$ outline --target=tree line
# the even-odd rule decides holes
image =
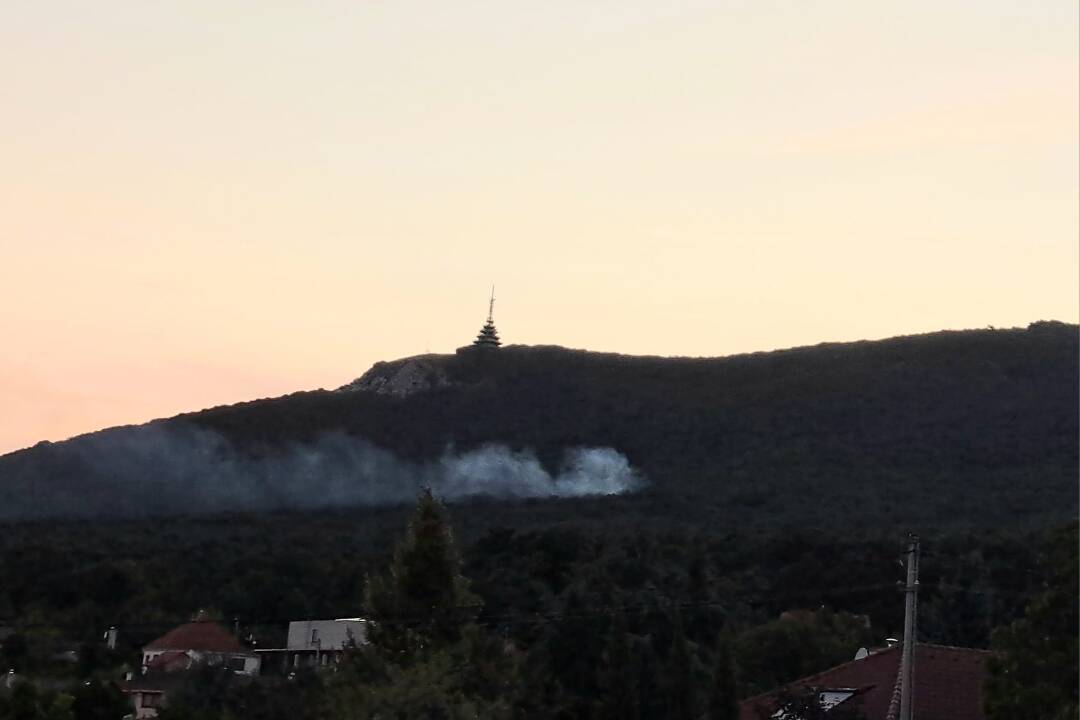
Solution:
[[[900,543],[794,537],[751,540],[742,535],[600,535],[569,527],[529,531],[490,528],[462,547],[444,506],[424,492],[393,550],[352,567],[340,586],[372,624],[369,644],[353,648],[335,673],[301,673],[293,679],[251,681],[210,666],[193,672],[162,720],[205,720],[224,718],[730,718],[738,698],[768,690],[852,658],[855,650],[897,633],[901,603],[895,590]],[[928,542],[923,566],[948,569],[927,573],[920,612],[923,640],[964,644],[964,636],[1003,651],[988,694],[995,718],[1011,717],[1018,703],[1041,703],[1050,713],[1075,702],[1075,651],[1076,579],[1076,527],[1045,535],[957,538]],[[4,642],[3,659],[37,675],[90,679],[77,694],[34,690],[29,684],[0,701],[0,719],[79,720],[98,716],[92,708],[115,708],[117,673],[137,662],[132,645],[111,653],[100,648],[100,638],[86,638],[81,667],[56,670],[40,653],[47,633],[60,634],[66,611],[33,602],[20,606],[41,623],[24,622],[15,642]],[[296,578],[298,558],[281,558],[282,578]],[[810,580],[822,572],[837,593],[831,598]],[[894,611],[868,614],[875,596]],[[842,585],[843,572],[828,573],[831,561],[853,576]],[[241,624],[245,633],[259,632],[258,625]],[[121,587],[154,582],[145,577]],[[877,559],[879,574],[865,572]]]

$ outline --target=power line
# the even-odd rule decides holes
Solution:
[[[768,601],[757,597],[734,595],[723,600],[713,598],[699,599],[674,598],[665,594],[653,593],[650,598],[628,603],[585,604],[578,610],[553,610],[533,612],[512,611],[493,614],[484,612],[485,604],[448,606],[437,610],[436,614],[387,617],[376,620],[383,625],[421,625],[431,621],[440,614],[477,613],[472,623],[489,627],[507,625],[543,624],[565,619],[611,616],[620,613],[632,614],[654,610],[661,611],[704,609],[728,609],[739,604],[761,607],[768,605]],[[1014,592],[994,589],[986,590],[956,586],[940,582],[920,584],[920,592],[933,598],[932,589],[978,596],[1033,597],[1035,593]],[[109,624],[125,631],[155,631],[194,621],[188,616],[174,616],[160,620],[122,621]],[[828,599],[884,590],[902,591],[902,583],[897,581],[862,585],[824,593],[823,598]],[[245,627],[284,625],[297,620],[297,617],[244,617],[228,614],[220,622],[237,621]],[[73,627],[72,623],[39,621],[27,623],[16,623],[16,629],[63,629]],[[331,617],[355,617],[358,612],[357,608],[349,608],[336,613],[322,613]]]

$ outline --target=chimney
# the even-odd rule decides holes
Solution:
[[[110,626],[106,634],[106,645],[109,650],[115,650],[116,648],[117,638],[118,632],[115,626]]]

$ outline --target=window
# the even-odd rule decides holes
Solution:
[[[311,633],[311,637],[310,644],[315,645],[318,641],[318,629],[312,629]]]
[[[230,657],[228,660],[228,667],[231,671],[242,673],[245,669],[245,659],[242,657]]]

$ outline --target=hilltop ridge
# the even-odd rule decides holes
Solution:
[[[1076,515],[1078,326],[1040,321],[1024,329],[958,331],[713,358],[639,357],[552,347],[509,346],[494,350],[417,356],[379,364],[337,391],[312,391],[195,412],[143,426],[184,438],[176,465],[196,446],[200,463],[216,457],[265,463],[315,446],[337,458],[341,439],[355,438],[408,463],[439,463],[447,452],[464,453],[496,443],[511,453],[528,452],[553,476],[559,471],[568,449],[595,447],[616,451],[647,480],[640,491],[612,504],[646,514],[675,514],[743,524],[792,522],[811,526],[839,513],[852,525],[909,522],[988,525],[1037,523]],[[0,505],[37,515],[61,507],[138,507],[133,498],[144,497],[156,513],[200,511],[197,493],[176,493],[175,505],[157,500],[172,480],[147,493],[141,480],[119,483],[116,472],[98,466],[139,452],[139,428],[119,428],[0,457]],[[307,507],[312,501],[292,465],[272,467],[274,494],[254,504],[215,485],[213,507],[244,509]],[[339,482],[349,483],[347,464]]]
[[[338,388],[337,392],[353,392],[366,391],[402,397],[415,393],[449,385],[449,379],[441,366],[440,360],[449,356],[433,354],[425,354],[392,361],[378,362],[358,378]]]

